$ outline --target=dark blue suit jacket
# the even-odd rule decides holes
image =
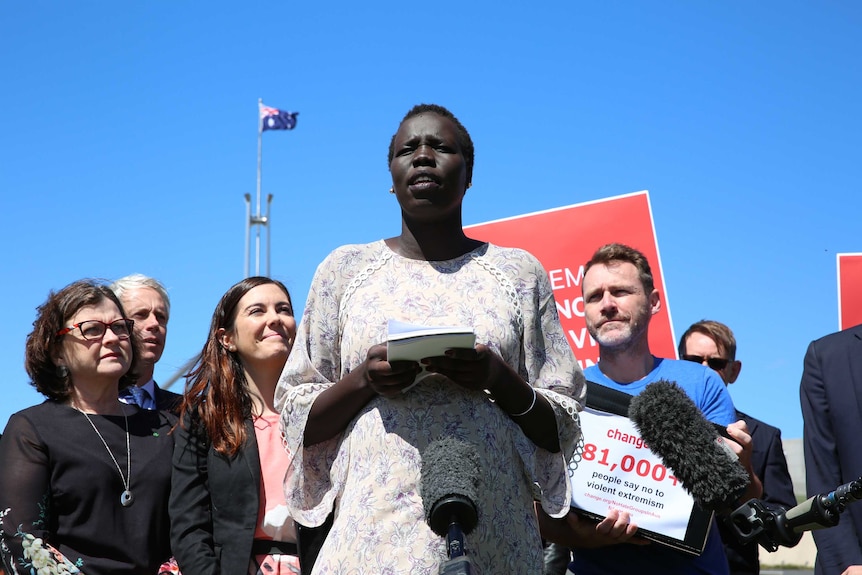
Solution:
[[[761,480],[763,487],[761,499],[772,507],[781,506],[787,509],[797,505],[792,482],[784,453],[779,429],[737,410],[737,417],[745,421],[753,441],[752,466],[755,473]],[[727,557],[731,575],[759,574],[758,544],[754,542],[747,545],[741,544],[731,528],[723,521],[718,524]]]
[[[156,384],[154,384],[155,392],[155,402],[158,410],[164,410],[178,415],[182,400],[182,395],[161,388]]]
[[[825,336],[811,343],[805,356],[800,394],[804,425],[803,439],[808,496],[831,492],[838,486],[862,477],[862,325]],[[818,551],[814,569],[817,575],[838,575],[850,565],[862,565],[862,505],[856,503],[849,505],[841,516],[838,526],[812,531]]]

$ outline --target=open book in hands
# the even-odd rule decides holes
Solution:
[[[475,345],[475,334],[470,326],[429,326],[409,324],[394,320],[389,320],[388,325],[387,348],[387,355],[388,361],[408,360],[417,362],[424,358],[444,356],[447,349],[456,348],[463,348],[472,349]],[[414,385],[429,374],[424,367],[414,381]],[[413,386],[403,389],[406,391]]]

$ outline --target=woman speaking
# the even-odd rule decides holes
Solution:
[[[497,247],[467,236],[462,227],[462,201],[472,179],[474,148],[467,130],[446,108],[421,104],[408,112],[392,139],[388,153],[393,192],[401,211],[401,232],[397,236],[365,245],[349,245],[336,249],[317,267],[293,350],[279,382],[276,399],[293,468],[285,488],[292,517],[302,526],[320,526],[332,512],[334,521],[311,573],[436,573],[446,557],[446,543],[426,525],[419,479],[423,452],[430,443],[447,436],[475,446],[479,461],[478,524],[466,543],[477,574],[535,574],[542,570],[542,549],[534,508],[534,499],[552,516],[564,516],[570,506],[565,467],[579,437],[578,415],[585,388],[582,374],[562,331],[546,272],[532,255],[519,249]],[[475,348],[450,348],[444,355],[413,361],[387,361],[387,322],[391,320],[430,326],[470,326],[477,337]],[[413,385],[422,367],[431,374]]]

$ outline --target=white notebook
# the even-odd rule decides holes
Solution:
[[[436,357],[445,355],[446,350],[452,348],[463,348],[472,349],[475,345],[475,335],[471,326],[430,326],[410,324],[390,319],[388,323],[387,348],[387,356],[389,361],[403,360],[418,361],[427,357]],[[429,374],[424,368],[414,381],[414,385]]]

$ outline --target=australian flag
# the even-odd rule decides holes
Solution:
[[[282,111],[278,109],[264,105],[260,102],[259,108],[261,127],[261,131],[272,130],[291,130],[295,128],[296,124],[298,112],[294,112]]]

